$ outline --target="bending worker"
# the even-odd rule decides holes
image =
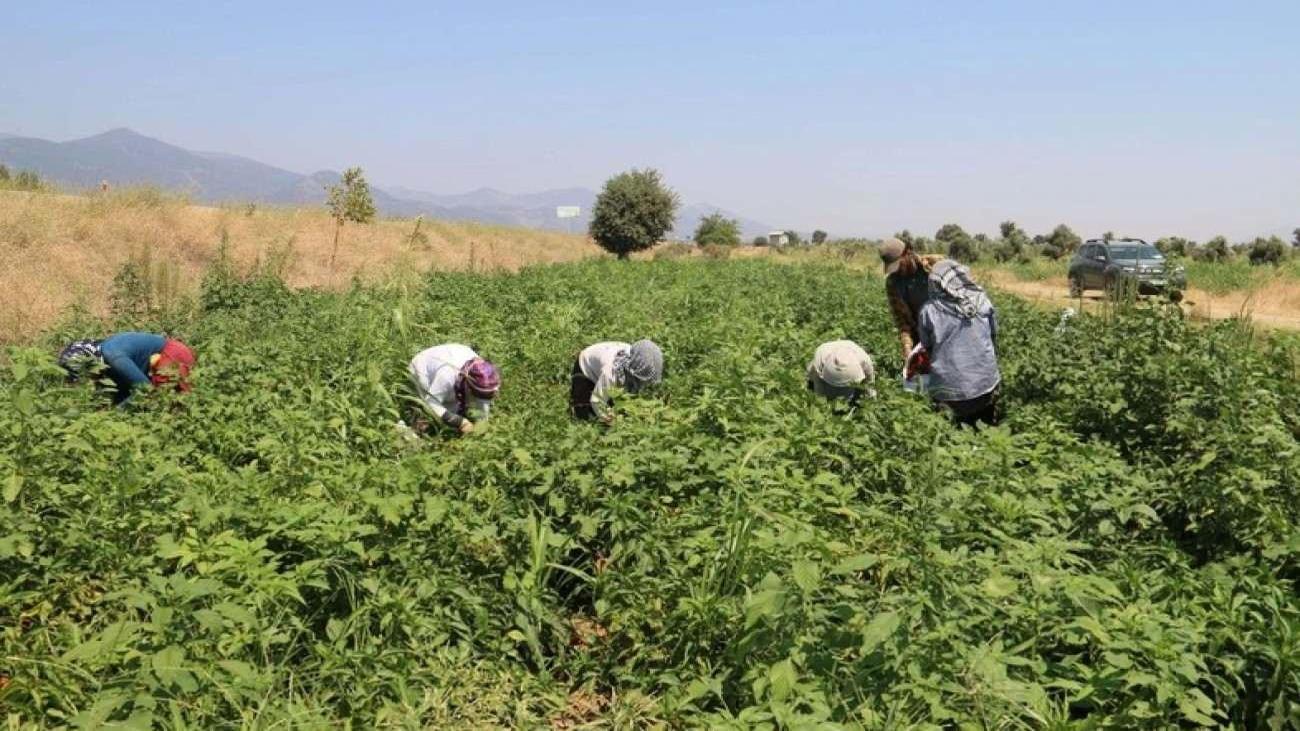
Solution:
[[[934,400],[949,408],[957,425],[976,426],[980,422],[995,426],[1000,420],[999,403],[1001,378],[996,355],[997,326],[995,310],[985,291],[970,279],[968,269],[950,260],[935,264],[929,276],[930,296],[920,313],[919,326],[921,341],[929,355],[931,367],[928,392]]]
[[[74,342],[60,353],[59,362],[68,372],[70,381],[77,381],[85,370],[103,365],[105,374],[115,385],[113,400],[115,405],[123,405],[137,387],[150,385],[158,387],[174,383],[178,391],[188,392],[191,388],[187,377],[196,360],[192,351],[183,342],[160,335],[136,332],[125,332],[116,334],[102,341],[87,340]]]
[[[838,340],[824,343],[817,348],[807,368],[807,387],[820,396],[833,400],[843,399],[856,406],[864,394],[869,398],[874,398],[875,393],[871,386],[874,381],[874,365],[870,356],[861,346],[850,340]]]
[[[418,353],[409,363],[409,371],[418,396],[433,416],[446,425],[464,434],[473,431],[474,420],[486,420],[490,414],[490,404],[500,390],[500,376],[497,368],[466,345],[450,343],[431,347]],[[417,418],[414,427],[419,433],[428,429],[427,419]]]
[[[593,344],[580,352],[575,361],[571,374],[570,404],[573,415],[581,420],[597,418],[607,423],[613,420],[612,402],[609,391],[615,386],[635,394],[646,386],[662,382],[664,364],[663,353],[657,344],[646,338],[631,344],[620,342],[605,342]]]

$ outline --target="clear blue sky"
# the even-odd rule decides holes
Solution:
[[[144,3],[13,2],[0,22],[0,131],[62,140],[124,126],[189,148],[237,153],[302,172],[361,164],[373,182],[448,193],[489,186],[517,192],[578,185],[596,187],[610,174],[632,166],[656,166],[686,198],[723,206],[778,226],[877,236],[905,227],[929,233],[948,220],[991,233],[1001,219],[1014,218],[1036,233],[1064,220],[1087,236],[1107,230],[1143,236],[1279,233],[1300,225],[1300,2],[818,2],[609,3],[261,2]]]

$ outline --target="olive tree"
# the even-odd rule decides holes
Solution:
[[[633,169],[610,178],[605,184],[594,205],[589,234],[600,247],[622,259],[627,259],[631,253],[653,247],[673,227],[679,199],[676,193],[664,185],[659,172],[653,169]]]
[[[941,227],[935,234],[935,240],[945,246],[947,255],[951,258],[964,263],[971,263],[977,261],[979,257],[979,253],[971,236],[959,224],[951,223]]]

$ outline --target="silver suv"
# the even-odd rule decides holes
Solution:
[[[1071,297],[1080,297],[1085,290],[1096,289],[1113,292],[1125,278],[1134,281],[1140,294],[1169,294],[1177,297],[1186,286],[1185,271],[1183,267],[1170,264],[1159,250],[1141,239],[1125,239],[1107,241],[1099,239],[1089,240],[1076,252],[1069,265],[1068,274]]]

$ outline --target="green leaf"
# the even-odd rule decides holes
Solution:
[[[787,659],[772,665],[769,670],[768,677],[771,693],[773,700],[780,702],[788,698],[797,681],[797,673],[791,661]]]
[[[257,679],[257,673],[253,666],[245,662],[234,660],[219,660],[216,664],[237,680],[245,682]]]
[[[841,575],[861,572],[875,565],[879,562],[879,557],[873,554],[861,554],[859,555],[850,557],[843,560],[831,571],[831,575]]]
[[[896,632],[901,623],[901,615],[894,611],[888,611],[877,615],[867,626],[863,633],[863,637],[861,649],[864,654],[871,653]]]
[[[1018,584],[1013,578],[1000,574],[994,574],[985,579],[981,585],[981,589],[989,598],[996,599],[1004,598],[1010,596],[1016,592],[1018,588]]]
[[[189,674],[185,666],[185,652],[179,645],[171,645],[154,654],[151,659],[151,666],[156,677],[166,685],[175,685],[185,688],[190,684],[186,682]]]
[[[8,477],[3,488],[2,497],[6,503],[11,503],[15,501],[23,485],[23,478],[21,474],[15,472]]]
[[[817,589],[821,582],[821,577],[819,567],[815,562],[803,560],[795,562],[792,566],[792,578],[795,584],[806,594],[811,594]]]

